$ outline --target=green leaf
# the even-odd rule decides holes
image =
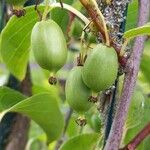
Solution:
[[[7,67],[12,74],[20,80],[22,80],[25,76],[27,64],[29,58],[29,54],[30,50],[29,51],[30,43],[30,37],[31,31],[34,25],[38,20],[38,16],[36,11],[34,10],[34,6],[26,8],[25,7],[26,13],[26,15],[20,18],[18,18],[15,16],[11,17],[7,24],[3,30],[1,34],[0,43],[0,49],[2,58]]]
[[[143,123],[144,124],[146,125],[150,120],[149,113],[150,115],[150,98],[147,98],[145,101],[144,106],[144,110]]]
[[[8,110],[8,111],[17,112],[21,113],[29,117],[37,123],[46,133],[48,138],[48,142],[51,142],[55,140],[61,135],[64,125],[64,121],[63,116],[60,111],[58,106],[56,98],[54,95],[47,93],[41,93],[43,94],[38,94],[24,100],[15,105]]]
[[[144,142],[144,148],[140,150],[149,150],[150,146],[150,137],[147,137]],[[138,148],[138,150],[139,150],[139,149]]]
[[[149,84],[150,82],[150,66],[149,68],[150,64],[150,56],[146,54],[143,54],[142,60],[141,63],[141,68],[142,72],[147,80],[148,82]]]
[[[133,2],[129,3],[127,16],[126,25],[126,31],[130,29],[135,28],[137,24],[138,14],[138,1],[137,0],[133,0],[131,1]]]
[[[69,121],[69,124],[67,129],[67,133],[68,137],[72,137],[78,134],[78,126],[80,128],[75,121],[75,119],[77,118],[73,117],[73,114]]]
[[[144,104],[144,100],[145,100],[143,95],[142,92],[136,89],[134,92],[133,96],[132,97],[130,106],[128,112],[127,120],[126,121],[126,125],[128,129],[131,128],[132,128],[140,124],[141,123],[144,111],[143,104]]]
[[[58,25],[59,23],[59,25],[64,33],[66,33],[67,28],[69,20],[69,15],[67,14],[69,14],[67,10],[62,9],[58,8],[54,8],[51,12],[51,17]],[[74,0],[63,0],[63,2],[68,4],[71,5],[73,1]]]
[[[140,82],[142,80],[143,85],[144,83],[143,89],[146,84],[147,86],[147,88],[145,92],[149,92],[150,84],[150,75],[149,77],[150,73],[150,66],[149,68],[150,62],[150,40],[147,40],[145,43],[144,51],[141,61],[140,69],[141,71],[141,77],[143,78],[140,78]]]
[[[143,125],[141,129],[149,122],[150,122],[150,116],[149,118],[150,110],[150,98],[148,98],[145,100],[144,109],[144,114],[142,123]],[[137,149],[140,150],[148,150],[150,146],[150,137],[148,137],[144,140],[143,145],[144,145],[143,149]]]
[[[140,27],[134,28],[125,32],[123,37],[126,38],[130,38],[128,39],[133,38],[134,38],[138,36],[150,35],[150,23],[149,23],[145,24],[145,25]]]
[[[135,128],[128,129],[126,135],[124,139],[124,143],[126,144],[134,138],[136,134],[138,134],[150,120],[149,116],[150,112],[150,97],[148,100],[147,98],[144,102],[144,114],[142,115],[142,119],[141,123],[137,126],[133,127]],[[145,141],[141,143],[137,149],[138,150],[148,150],[148,149],[150,145],[150,141],[149,143],[150,138],[145,139],[147,140],[143,140]]]
[[[69,149],[74,150],[92,150],[94,146],[95,146],[97,142],[100,137],[100,135],[95,133],[89,133],[85,134],[82,134],[74,137],[65,142],[60,149],[61,150],[71,150]]]
[[[0,87],[0,112],[1,112],[7,109],[21,101],[26,98],[26,97],[19,92],[18,92],[7,87]]]

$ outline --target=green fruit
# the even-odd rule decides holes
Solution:
[[[94,114],[91,119],[92,127],[93,128],[95,132],[100,132],[101,126],[101,122],[100,118],[98,114]]]
[[[24,4],[27,0],[6,0],[7,3],[11,5],[18,6],[20,6]]]
[[[114,49],[113,48],[109,48],[101,44],[98,44],[92,51],[87,58],[87,59],[85,62],[82,72],[82,76],[83,80],[87,86],[96,92],[102,91],[110,87],[114,82],[117,76],[118,68],[118,60],[117,55]]]
[[[31,47],[34,53],[35,58],[38,64],[44,69],[54,72],[58,71],[65,63],[67,58],[67,48],[65,39],[62,31],[58,24],[56,23],[52,20],[49,20],[45,21],[37,22],[33,28],[31,36]]]
[[[80,66],[76,67],[74,67],[71,71],[68,78],[66,82],[65,90],[66,94],[66,99],[71,107],[76,111],[79,112],[84,112],[88,111],[91,107],[92,105],[88,100],[89,96],[90,98],[91,93],[90,89],[86,86],[82,80],[82,76],[81,73],[82,67]]]

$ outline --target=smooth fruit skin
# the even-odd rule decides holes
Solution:
[[[20,6],[24,4],[27,0],[6,0],[7,3],[11,5],[18,6]]]
[[[101,44],[98,44],[92,51],[87,58],[87,59],[85,62],[82,72],[82,76],[83,80],[87,86],[93,90],[93,91],[97,92],[105,90],[111,86],[114,82],[117,76],[118,68],[118,60],[117,55],[114,49],[113,48],[109,48]]]
[[[91,108],[92,104],[92,103],[89,102],[88,99],[89,98],[91,94],[91,90],[86,86],[82,80],[82,76],[81,73],[82,67],[80,66],[76,67],[74,67],[71,71],[68,78],[66,82],[65,91],[66,95],[66,99],[71,108],[72,108],[76,111],[80,113],[86,112],[87,111]]]
[[[93,128],[95,132],[100,132],[101,126],[101,122],[100,118],[98,114],[95,114],[91,117],[92,127]]]
[[[31,36],[31,49],[33,50],[35,58],[38,64],[44,69],[54,72],[58,71],[65,63],[67,58],[67,47],[66,43],[65,38],[61,29],[57,23],[56,23],[52,20],[49,20],[45,21],[37,22],[33,28]]]

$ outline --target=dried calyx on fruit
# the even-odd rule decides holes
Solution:
[[[85,84],[91,89],[96,92],[99,92],[108,89],[114,82],[117,76],[118,68],[118,58],[116,52],[113,48],[108,47],[101,44],[98,44],[91,52],[88,56],[83,67],[82,72],[82,77]]]
[[[24,16],[25,14],[25,10],[23,8],[24,3],[28,0],[6,0],[7,3],[13,6],[13,8],[12,13],[18,17]]]
[[[31,49],[32,49],[36,60],[39,65],[44,69],[48,70],[54,74],[61,68],[62,68],[66,61],[67,57],[67,47],[66,43],[65,38],[61,29],[57,23],[52,20],[46,20],[48,21],[43,21],[37,22],[33,28],[31,36]],[[57,81],[56,82],[55,77],[50,77],[49,82],[50,80],[50,83],[54,81],[55,82],[51,84],[55,84]]]
[[[84,116],[80,116],[75,120],[78,125],[82,127],[86,125],[87,123],[87,121],[85,117]]]

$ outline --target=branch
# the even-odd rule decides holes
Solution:
[[[104,149],[105,150],[118,150],[122,136],[123,129],[127,114],[131,98],[132,94],[133,93],[137,78],[137,76],[139,69],[140,61],[144,46],[145,37],[139,37],[137,38],[136,39],[133,47],[133,51],[131,56],[127,63],[127,72],[125,75],[124,83],[123,88],[122,94],[121,95],[120,102],[115,118],[112,127],[108,140]],[[141,26],[147,23],[150,12],[149,11],[150,5],[150,1],[148,0],[140,0],[139,5],[140,5],[139,10],[139,17],[138,26]]]
[[[95,12],[95,9],[91,4],[89,0],[80,0],[80,1],[82,4],[86,9],[89,15],[96,26],[98,30],[102,35],[104,39],[105,40],[106,40],[105,33],[102,22],[99,18],[98,16],[99,16],[97,12],[96,10]]]
[[[71,6],[67,4],[63,3],[63,9],[65,9],[69,11],[70,12],[71,12],[80,19],[81,19],[81,22],[82,20],[85,24],[89,24],[90,22],[84,15],[77,10]],[[55,7],[62,8],[60,3],[53,3],[49,6],[52,8],[57,8]]]
[[[150,122],[135,136],[131,141],[132,142],[130,142],[123,148],[119,150],[135,150],[140,143],[149,135],[150,135]]]

